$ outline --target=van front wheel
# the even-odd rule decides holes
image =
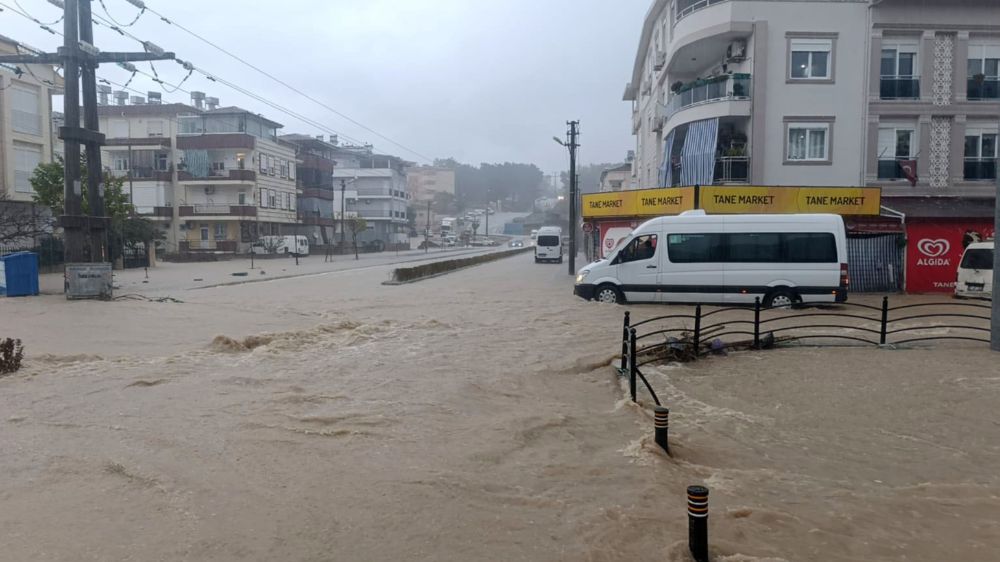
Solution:
[[[609,284],[598,286],[593,299],[598,300],[596,301],[612,304],[620,304],[624,303],[624,297],[617,287]]]
[[[801,299],[795,292],[785,289],[777,289],[766,296],[763,302],[764,308],[790,308],[795,305],[801,303]]]

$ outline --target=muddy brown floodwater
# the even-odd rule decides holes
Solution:
[[[648,369],[651,382],[671,408],[672,459],[655,450],[649,404],[631,405],[609,365],[618,348],[622,307],[585,303],[570,295],[571,281],[561,266],[537,266],[520,256],[416,284],[384,288],[380,268],[175,294],[184,303],[66,303],[57,297],[0,301],[0,333],[22,336],[30,353],[25,369],[0,381],[0,559],[5,561],[210,560],[365,561],[686,560],[685,486],[705,483],[711,490],[710,535],[714,560],[897,560],[901,561],[996,560],[1000,547],[1000,417],[1000,367],[984,346],[940,344],[934,350],[802,348],[752,352]],[[70,342],[51,341],[49,326],[70,320],[82,327]],[[664,307],[630,307],[637,319],[662,314]]]

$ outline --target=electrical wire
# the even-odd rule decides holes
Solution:
[[[8,4],[0,2],[0,6],[6,8],[12,12],[17,14],[37,24],[42,29],[52,34],[62,35],[57,31],[53,30],[50,26],[61,21],[61,19],[49,24],[42,22],[21,9],[19,3],[17,9]]]
[[[43,22],[31,15],[29,11],[22,6],[21,5],[18,0],[14,0],[15,5],[28,17],[33,21],[41,26],[50,26],[55,25],[63,21],[65,15],[61,15],[58,19],[52,22]]]
[[[363,129],[392,144],[429,162],[434,160],[386,136],[343,113],[268,72],[262,69],[178,23],[169,19],[152,8],[146,8],[153,14],[159,17],[163,22],[176,27],[205,43],[213,47],[248,67],[258,72],[318,105]]]
[[[143,6],[139,11],[135,17],[131,22],[127,24],[123,24],[117,21],[112,15],[105,4],[104,0],[99,0],[103,10],[110,20],[120,27],[130,27],[135,25],[146,11],[146,8]]]

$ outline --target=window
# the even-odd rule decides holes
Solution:
[[[965,142],[964,180],[995,180],[997,171],[998,141],[998,128],[967,128]]]
[[[113,160],[113,169],[116,171],[120,171],[124,172],[129,170],[129,161],[127,155],[116,155]]]
[[[261,189],[260,192],[260,207],[265,208],[269,207],[268,206],[268,199],[267,192],[265,189]]]
[[[544,235],[538,237],[536,241],[537,246],[551,247],[555,246],[559,246],[561,243],[559,236],[551,235]]]
[[[237,169],[241,170],[245,169],[245,153],[236,153],[236,159]]]
[[[654,234],[638,236],[628,243],[619,253],[616,259],[616,263],[625,263],[650,259],[655,256],[658,236]]]
[[[804,80],[827,80],[832,78],[832,62],[833,40],[816,38],[792,38],[790,42],[790,78]]]
[[[258,155],[259,161],[259,169],[262,174],[267,172],[266,163],[266,156],[262,154]]]
[[[169,171],[169,157],[167,153],[156,153],[154,157],[154,163],[156,171]]]
[[[837,263],[838,259],[835,236],[831,233],[731,233],[729,234],[671,234],[668,238],[668,258],[674,263]]]
[[[993,270],[993,251],[988,249],[970,249],[966,251],[961,261],[960,267],[964,269]]]
[[[35,193],[30,183],[30,179],[35,169],[41,162],[42,149],[40,145],[33,145],[24,143],[14,142],[13,145],[15,155],[14,168],[15,172],[14,177],[14,191],[24,193]]]
[[[878,161],[878,179],[901,179],[905,177],[898,162],[913,159],[917,145],[916,138],[916,130],[914,126],[884,126],[879,128],[878,135],[877,157]]]
[[[295,162],[289,162],[288,174],[288,178],[291,180],[295,180],[296,178],[296,167]]]
[[[226,223],[214,223],[214,236],[215,240],[225,240],[227,237],[227,227]]]
[[[42,125],[40,91],[38,87],[16,83],[12,86],[10,91],[11,113],[11,127],[14,132],[40,136],[42,132]]]
[[[108,125],[109,129],[108,134],[109,138],[129,138],[129,122],[126,120],[119,120],[110,120]]]
[[[916,43],[905,43],[883,42],[880,67],[880,99],[915,99],[920,97],[917,66],[917,52],[918,48]]]
[[[290,210],[291,208],[290,193],[285,192],[284,197],[284,207],[282,208]]]
[[[238,194],[238,205],[242,206],[246,205],[246,197],[247,193],[244,191],[239,191]]]
[[[969,45],[967,98],[971,100],[1000,99],[1000,43],[973,43]]]
[[[214,173],[213,175],[223,175],[219,172],[225,171],[225,163],[222,161],[217,161],[212,163],[211,168]]]
[[[164,133],[164,124],[162,120],[148,120],[147,123],[147,135],[150,137],[162,137]]]
[[[272,208],[277,208],[276,193],[273,189],[268,191],[269,203],[269,207]]]
[[[787,161],[829,161],[828,137],[829,131],[829,125],[820,123],[814,124],[795,123],[788,126],[788,134]]]

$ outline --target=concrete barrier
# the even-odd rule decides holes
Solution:
[[[533,246],[511,250],[494,252],[466,258],[439,261],[412,267],[397,268],[393,271],[391,280],[383,282],[384,285],[397,285],[419,281],[473,266],[494,261],[533,250]]]

